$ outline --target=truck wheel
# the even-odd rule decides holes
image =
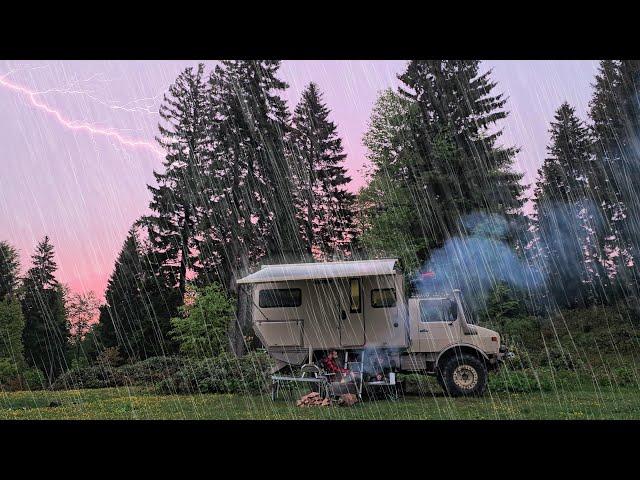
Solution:
[[[441,371],[443,385],[445,392],[454,397],[465,396],[480,396],[484,393],[487,383],[487,369],[483,362],[475,356],[468,354],[458,354],[446,359]]]

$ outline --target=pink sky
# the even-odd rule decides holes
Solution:
[[[76,291],[94,290],[101,297],[129,226],[146,210],[149,199],[146,184],[153,181],[152,170],[160,168],[161,161],[154,139],[157,129],[159,104],[168,86],[182,69],[198,62],[186,61],[0,61],[0,202],[0,239],[7,240],[19,249],[25,271],[35,244],[47,233],[53,241],[59,268],[58,278]],[[574,105],[581,116],[585,117],[597,61],[486,61],[482,68],[491,68],[499,90],[509,97],[507,108],[512,113],[504,125],[503,143],[522,147],[515,166],[525,173],[525,183],[533,183],[537,169],[544,158],[548,125],[555,109],[565,100]],[[280,76],[291,85],[286,97],[292,110],[306,84],[313,80],[321,87],[343,140],[354,191],[363,183],[361,171],[367,160],[361,141],[374,100],[380,90],[398,85],[396,75],[402,71],[406,61],[284,61]]]

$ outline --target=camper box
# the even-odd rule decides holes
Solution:
[[[271,355],[282,362],[290,364],[302,364],[307,357],[309,350],[387,348],[406,348],[409,342],[406,318],[403,277],[396,258],[376,260],[294,264],[266,265],[256,272],[239,280],[239,284],[252,286],[252,315],[254,330]]]

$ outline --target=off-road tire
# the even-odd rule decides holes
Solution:
[[[483,361],[472,355],[463,353],[461,354],[453,355],[445,360],[439,371],[441,378],[441,385],[446,393],[452,397],[481,396],[485,392],[487,385],[487,369]]]

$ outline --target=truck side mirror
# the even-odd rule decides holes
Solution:
[[[345,311],[343,309],[341,312],[341,318],[342,320],[346,320],[347,316]]]

